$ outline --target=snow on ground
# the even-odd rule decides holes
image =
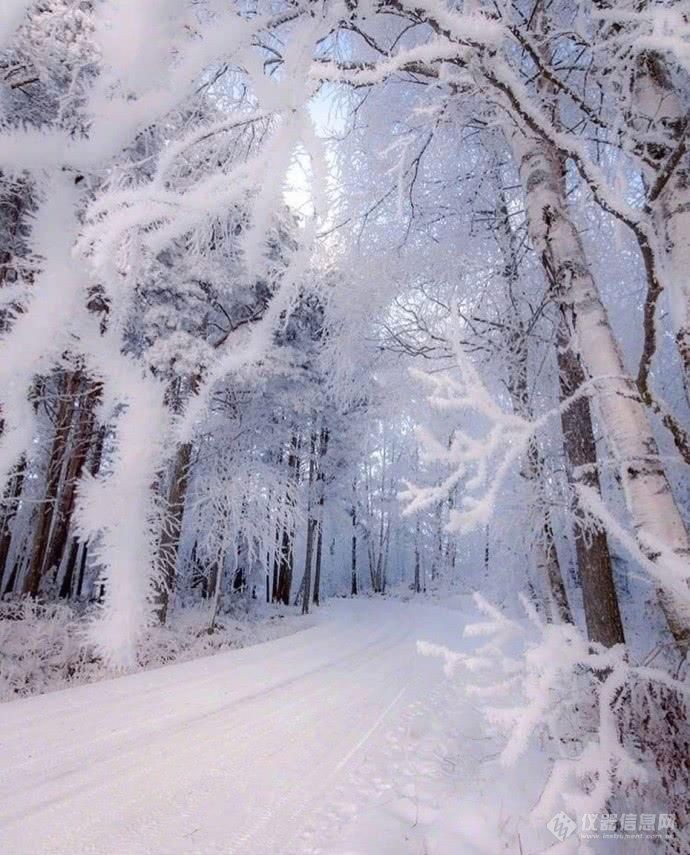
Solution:
[[[94,655],[93,647],[85,643],[86,629],[94,610],[79,611],[63,603],[40,605],[26,597],[21,601],[0,603],[0,702],[35,694],[62,689],[68,686],[104,679],[112,675]],[[167,625],[149,627],[138,651],[138,661],[128,672],[157,667],[172,662],[182,662],[232,648],[240,648],[267,641],[308,628],[317,620],[316,615],[302,616],[292,609],[276,605],[264,606],[253,601],[251,610],[236,609],[236,614],[223,614],[218,617],[213,631],[209,632],[211,614],[207,605],[182,609],[172,614]]]
[[[390,600],[334,601],[321,610],[319,623],[304,631],[263,644],[0,705],[0,844],[3,855],[87,853],[102,855],[257,853],[264,855],[403,855],[516,852],[524,841],[516,833],[536,796],[531,782],[498,768],[495,747],[482,736],[481,717],[456,684],[445,679],[438,661],[415,653],[418,638],[458,647],[465,617],[461,610]],[[522,851],[534,853],[550,842],[544,829]]]

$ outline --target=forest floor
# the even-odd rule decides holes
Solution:
[[[462,644],[463,612],[418,602],[373,599],[333,601],[320,610],[318,623],[304,631],[254,646],[0,705],[0,849],[6,855],[61,853],[156,853],[226,853],[327,853],[377,855],[517,852],[517,818],[529,808],[530,788],[524,781],[518,785],[495,766],[495,747],[483,737],[479,713],[443,674],[440,661],[416,654],[418,638],[456,647]]]

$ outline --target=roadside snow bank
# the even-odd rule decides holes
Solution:
[[[85,630],[92,616],[92,609],[78,611],[66,604],[56,603],[42,606],[29,598],[0,604],[0,702],[61,689],[74,685],[100,680],[113,676],[113,672],[97,659],[93,647],[87,643]],[[139,649],[136,666],[120,673],[128,673],[157,667],[175,661],[186,661],[229,649],[246,647],[300,631],[314,624],[316,617],[299,615],[290,608],[266,606],[251,613],[225,614],[217,618],[213,631],[209,631],[210,613],[205,607],[189,608],[173,613],[169,625],[150,627]]]

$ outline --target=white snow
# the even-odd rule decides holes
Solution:
[[[357,798],[352,789],[353,775],[368,761],[400,739],[398,725],[448,685],[437,662],[414,654],[418,637],[442,644],[456,644],[461,632],[459,613],[436,607],[387,601],[348,601],[329,604],[320,623],[304,632],[249,648],[6,704],[0,707],[2,767],[0,774],[0,821],[3,855],[34,853],[279,853],[314,851],[314,841],[337,829],[336,817]],[[371,779],[367,789],[374,795],[378,785]]]

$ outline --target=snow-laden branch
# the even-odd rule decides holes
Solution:
[[[42,269],[36,276],[31,289],[32,298],[17,318],[9,334],[0,339],[0,413],[5,426],[0,438],[0,485],[4,485],[12,468],[31,445],[34,416],[27,394],[36,373],[49,371],[62,357],[63,352],[70,347],[73,316],[84,300],[88,280],[72,256],[72,244],[77,225],[77,207],[80,194],[66,175],[57,174],[44,184],[42,190],[45,200],[34,219],[31,241],[33,251],[42,261]]]
[[[110,39],[113,23],[120,20],[117,14],[108,15],[112,3],[105,3],[101,9],[102,27],[97,27],[95,35],[102,35],[97,50],[104,49],[103,39],[107,33],[111,50],[105,52],[106,65],[96,84],[90,90],[84,111],[91,119],[88,136],[76,139],[61,129],[26,128],[4,131],[0,138],[0,159],[4,170],[17,173],[27,169],[64,167],[80,171],[101,168],[131,142],[138,132],[164,117],[189,95],[205,70],[214,62],[242,62],[264,20],[258,17],[249,21],[232,10],[201,27],[194,27],[194,37],[178,21],[177,28],[159,23],[141,56],[147,58],[130,68],[120,50],[130,42],[127,36],[113,44]],[[146,12],[147,5],[130,4],[128,20],[131,26],[143,15],[152,23]]]
[[[135,663],[137,644],[152,621],[153,597],[158,580],[156,564],[156,547],[159,528],[153,487],[165,457],[166,442],[169,438],[169,418],[164,403],[164,387],[132,359],[122,354],[117,336],[102,336],[92,327],[91,335],[84,333],[82,342],[89,369],[102,383],[107,395],[102,409],[116,408],[108,414],[113,417],[117,441],[109,467],[110,471],[96,477],[84,476],[79,489],[78,526],[82,537],[95,545],[95,553],[100,569],[100,581],[106,590],[103,603],[89,629],[90,639],[105,662],[114,667],[129,667]]]
[[[66,360],[78,362],[99,385],[99,417],[113,428],[98,477],[83,475],[79,489],[78,526],[99,566],[106,596],[91,633],[101,655],[114,666],[132,663],[137,642],[152,616],[152,596],[157,584],[157,496],[161,474],[181,434],[187,442],[203,418],[213,386],[239,367],[268,360],[282,313],[289,307],[312,252],[313,223],[303,230],[303,252],[294,252],[294,222],[288,223],[283,196],[287,175],[299,145],[309,154],[313,180],[326,183],[325,155],[309,114],[309,103],[319,85],[310,76],[314,46],[329,27],[326,21],[308,16],[294,20],[279,75],[267,75],[256,36],[277,21],[213,3],[203,10],[187,2],[108,0],[85,15],[76,67],[92,66],[80,105],[84,134],[66,132],[60,125],[9,127],[0,135],[0,161],[5,175],[31,173],[36,181],[38,209],[32,223],[30,247],[40,266],[26,293],[25,306],[5,332],[0,349],[0,474],[4,483],[22,454],[30,449],[37,419],[28,398],[35,379]],[[146,288],[162,289],[169,304],[184,302],[195,283],[226,277],[226,291],[243,288],[262,304],[274,303],[261,323],[243,325],[225,313],[229,328],[220,341],[195,351],[210,364],[196,367],[180,360],[196,377],[197,394],[173,431],[166,377],[151,372],[146,356],[161,360],[192,335],[179,329],[162,338],[155,324],[147,354],[130,338],[146,321],[136,316],[141,307],[155,313]],[[243,96],[230,89],[226,96],[242,106],[223,115],[194,96],[200,80],[219,62],[231,65],[242,79]],[[65,44],[56,44],[50,14],[35,19],[37,44],[65,53]],[[0,23],[14,26],[23,9],[14,3]],[[324,188],[314,188],[313,196],[322,216],[327,206]],[[99,318],[87,309],[94,291],[100,296]],[[181,253],[195,256],[186,268],[179,263]],[[220,314],[225,308],[212,295],[207,299]]]
[[[501,746],[499,762],[506,767],[516,766],[534,745],[546,741],[553,760],[540,797],[529,819],[539,827],[562,807],[579,815],[607,812],[616,796],[624,797],[628,788],[645,783],[649,764],[660,760],[650,755],[656,746],[631,744],[623,724],[635,694],[640,688],[667,693],[660,697],[657,715],[664,716],[663,705],[682,704],[688,697],[688,687],[669,676],[667,672],[631,663],[623,646],[608,648],[588,641],[573,624],[544,624],[529,601],[520,596],[528,622],[511,621],[479,595],[474,595],[477,608],[488,620],[465,626],[465,638],[481,637],[485,642],[468,654],[419,641],[419,653],[443,659],[446,674],[457,681],[481,708],[489,728]]]
[[[451,471],[438,484],[422,486],[408,482],[399,497],[406,505],[404,513],[410,515],[443,502],[461,484],[462,495],[449,514],[447,529],[452,532],[466,533],[487,524],[492,516],[507,479],[526,455],[537,434],[551,421],[559,417],[580,398],[594,394],[617,394],[622,377],[591,377],[572,395],[533,419],[504,411],[492,396],[468,357],[456,348],[458,374],[413,372],[430,390],[428,401],[436,410],[457,413],[460,422],[468,417],[485,428],[477,435],[460,428],[456,429],[449,444],[445,445],[424,429],[417,429],[424,459],[442,464]],[[683,613],[690,611],[690,570],[686,557],[642,527],[632,536],[613,516],[594,490],[577,484],[581,507],[589,513],[589,523],[597,528],[604,528],[645,569],[660,587],[671,593]],[[645,461],[617,459],[616,466],[627,468],[638,466]]]
[[[508,21],[471,12],[463,15],[447,10],[444,4],[430,0],[421,5],[413,0],[389,4],[415,17],[433,29],[435,37],[422,46],[398,49],[392,56],[365,63],[317,62],[313,73],[322,79],[339,80],[350,85],[370,86],[382,82],[402,70],[447,80],[453,85],[458,66],[473,80],[478,93],[504,108],[522,130],[547,143],[573,163],[595,199],[602,209],[631,230],[643,255],[650,293],[655,294],[665,288],[671,293],[677,331],[684,329],[687,296],[684,290],[684,280],[668,269],[663,234],[659,233],[658,219],[659,193],[653,187],[643,207],[633,207],[623,193],[612,185],[590,154],[579,136],[556,125],[548,105],[533,94],[506,57],[510,55],[504,48],[516,40],[537,65],[540,77],[568,97],[588,122],[599,124],[598,114],[548,67],[528,35]],[[642,148],[637,140],[624,141],[622,146],[628,159],[638,166]],[[660,174],[669,173],[676,169],[685,148],[684,144],[677,148],[677,158],[670,157]],[[452,70],[444,75],[443,67]]]
[[[460,420],[470,415],[486,426],[479,436],[471,434],[461,428],[456,429],[449,444],[444,445],[425,429],[418,429],[424,459],[444,464],[452,470],[450,475],[438,485],[421,487],[410,483],[400,497],[406,503],[405,514],[412,514],[446,499],[453,488],[462,483],[464,493],[460,507],[452,510],[448,527],[451,531],[467,532],[488,522],[505,481],[516,464],[526,452],[534,436],[551,420],[557,417],[577,400],[612,378],[596,378],[582,385],[575,394],[535,419],[530,419],[503,409],[489,391],[476,368],[459,347],[454,347],[457,372],[430,373],[414,370],[412,374],[430,389],[428,401],[437,411],[458,413]]]
[[[462,414],[474,413],[485,421],[487,428],[482,436],[476,437],[462,430],[456,430],[448,446],[444,446],[426,431],[419,430],[418,435],[422,443],[423,459],[443,463],[452,469],[450,476],[436,486],[418,487],[409,483],[399,497],[407,503],[405,514],[411,514],[429,507],[445,499],[460,482],[464,482],[464,493],[461,506],[450,511],[449,530],[467,532],[487,522],[491,515],[504,481],[517,461],[525,451],[536,429],[535,424],[517,415],[503,411],[492,398],[475,368],[463,354],[456,353],[461,368],[458,377],[414,371],[415,376],[432,388],[428,400],[434,408],[446,412],[450,411]]]

